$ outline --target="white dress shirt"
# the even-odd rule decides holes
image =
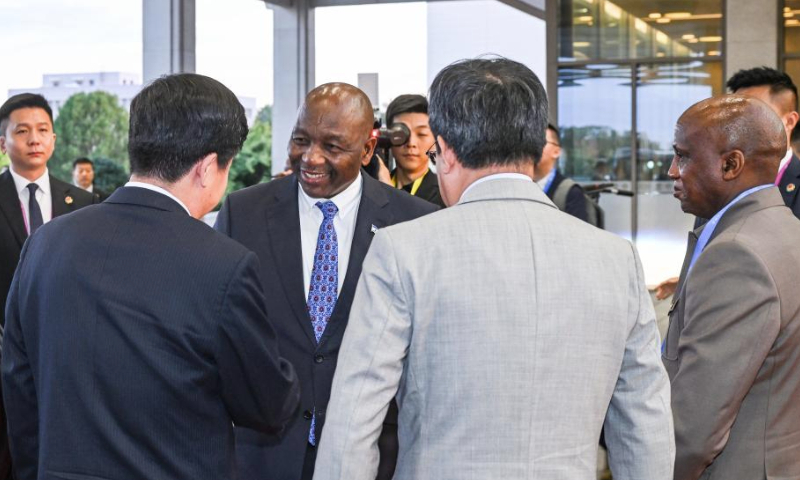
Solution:
[[[338,209],[333,221],[338,241],[338,293],[340,294],[347,270],[355,227],[357,214],[361,198],[363,180],[360,173],[358,177],[342,192],[330,199],[313,199],[305,193],[301,186],[298,186],[298,201],[301,238],[305,298],[308,298],[311,276],[319,231],[324,217],[320,209],[315,206],[317,202],[333,201]]]
[[[189,210],[183,202],[167,190],[155,185],[147,183],[134,181],[130,181],[125,184],[125,187],[133,187],[142,188],[165,195],[176,202],[191,216],[191,214]]]
[[[38,186],[35,195],[36,200],[39,204],[42,216],[43,224],[49,222],[52,218],[52,197],[51,188],[49,180],[49,172],[47,168],[39,178],[32,182],[16,173],[12,164],[9,169],[15,184],[22,210],[26,231],[30,233],[29,214],[29,191],[27,187],[30,183],[36,183]]]
[[[791,148],[787,151],[787,152],[783,159],[780,162],[778,171],[780,172],[792,158],[793,156],[793,152]]]
[[[513,179],[522,181],[533,182],[532,178],[526,175],[518,173],[510,173],[500,173],[489,175],[478,179],[469,185],[464,191],[461,196],[461,199],[463,199],[467,192],[474,187],[482,183],[489,181],[504,179]]]

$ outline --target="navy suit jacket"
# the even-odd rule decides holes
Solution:
[[[292,366],[279,355],[275,333],[267,320],[256,255],[188,215],[179,204],[165,195],[138,187],[123,187],[101,204],[55,219],[42,227],[26,242],[9,296],[5,334],[3,340],[2,377],[16,480],[181,479],[235,479],[233,423],[268,432],[279,431],[294,413],[300,396]]]
[[[564,212],[569,214],[584,221],[588,221],[586,201],[582,188],[576,184],[568,191]],[[559,186],[566,178],[558,169],[550,186],[549,190],[545,193],[552,201],[556,191]]]
[[[792,158],[779,184],[780,191],[785,204],[791,209],[796,218],[800,218],[800,196],[798,196],[798,189],[800,189],[800,160],[797,156],[793,154]]]
[[[301,383],[301,406],[290,426],[280,435],[266,435],[247,429],[237,429],[236,436],[240,480],[298,480],[301,476],[307,445],[312,410],[316,412],[317,439],[321,438],[337,358],[363,261],[373,236],[372,226],[380,228],[416,218],[436,210],[435,205],[378,182],[362,171],[363,189],[357,215],[348,268],[335,308],[323,335],[317,345],[308,313],[304,287],[298,202],[298,183],[295,175],[244,189],[229,195],[218,216],[216,228],[255,252],[260,258],[268,308],[281,341],[282,352],[294,365]],[[391,458],[391,465],[381,465],[390,479],[396,457],[396,436],[385,442],[394,444],[393,451],[382,450],[382,458]]]

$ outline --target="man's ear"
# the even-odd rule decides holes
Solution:
[[[4,153],[3,154],[7,153],[6,143],[6,139],[5,135],[0,135],[0,152]]]
[[[363,149],[362,153],[361,162],[362,166],[368,165],[372,157],[376,147],[377,143],[377,138],[370,136],[369,140],[365,143]]]
[[[213,152],[203,157],[200,161],[197,162],[195,167],[193,170],[201,186],[206,187],[210,184],[213,179],[213,174],[215,174],[217,170],[217,165],[218,158],[217,153]]]
[[[744,169],[746,161],[743,152],[740,150],[734,150],[724,154],[722,158],[722,172],[724,180],[729,181],[736,179],[741,175]]]
[[[441,136],[437,136],[437,140],[440,150],[437,154],[436,163],[437,172],[441,170],[444,173],[448,173],[455,167],[458,160],[457,156],[454,150]]]

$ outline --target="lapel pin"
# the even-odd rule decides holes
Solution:
[[[73,199],[71,196],[67,195],[64,200],[67,205],[71,205],[73,203]]]
[[[378,227],[373,224],[371,226],[371,233],[375,234],[378,230]]]
[[[796,185],[792,183],[791,183],[787,185],[786,190],[786,191],[790,193],[794,191],[796,189]]]

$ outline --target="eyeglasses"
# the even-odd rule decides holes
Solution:
[[[439,152],[439,148],[438,143],[439,142],[435,141],[431,149],[426,152],[426,154],[428,158],[432,165],[436,165],[436,158]]]

